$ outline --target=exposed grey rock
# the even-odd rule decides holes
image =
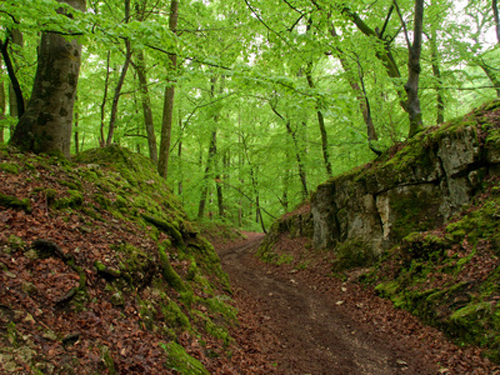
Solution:
[[[476,126],[466,126],[445,132],[422,135],[417,139],[411,141],[391,159],[332,179],[320,185],[311,199],[311,209],[314,225],[313,243],[316,248],[334,248],[337,244],[349,241],[357,241],[364,244],[377,254],[394,245],[411,232],[428,230],[444,224],[450,217],[468,203],[477,192],[486,176],[498,174],[500,170],[500,155],[499,146],[493,147],[491,143],[480,144]]]

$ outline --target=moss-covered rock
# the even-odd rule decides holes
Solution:
[[[161,345],[168,354],[168,359],[166,364],[168,368],[175,370],[182,375],[209,375],[209,373],[206,369],[202,364],[202,363],[190,356],[189,355],[182,346],[174,342],[169,342],[171,343]]]

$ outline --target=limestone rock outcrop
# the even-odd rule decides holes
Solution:
[[[428,230],[440,226],[469,202],[479,190],[487,176],[500,174],[500,144],[499,127],[500,101],[496,101],[479,109],[459,120],[450,122],[437,129],[430,129],[395,149],[391,150],[372,163],[340,176],[335,177],[319,186],[311,200],[311,210],[314,227],[313,241],[315,248],[335,248],[339,243],[354,242],[378,254],[397,243],[411,232]]]

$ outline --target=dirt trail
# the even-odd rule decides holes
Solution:
[[[364,374],[376,375],[401,374],[435,374],[439,371],[424,358],[424,353],[413,350],[399,340],[376,332],[372,326],[353,320],[341,307],[341,302],[328,298],[314,286],[295,279],[293,274],[274,273],[271,268],[256,261],[253,256],[264,236],[254,234],[246,241],[234,247],[219,250],[223,268],[229,274],[238,304],[244,308],[254,310],[249,312],[260,325],[258,329],[264,354],[276,364],[276,373],[285,374],[327,374],[331,375]]]

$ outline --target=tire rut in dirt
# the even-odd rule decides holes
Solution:
[[[256,264],[252,256],[261,241],[255,240],[219,252],[224,270],[229,274],[233,288],[240,289],[246,297],[256,300],[259,307],[255,314],[259,316],[261,324],[260,328],[277,336],[278,345],[269,356],[277,363],[278,373],[289,374],[369,374],[373,375],[404,374],[430,374],[435,373],[399,344],[379,336],[345,316],[332,301],[327,301],[323,295],[313,289],[299,283],[291,277],[287,280],[266,270],[264,266]]]

